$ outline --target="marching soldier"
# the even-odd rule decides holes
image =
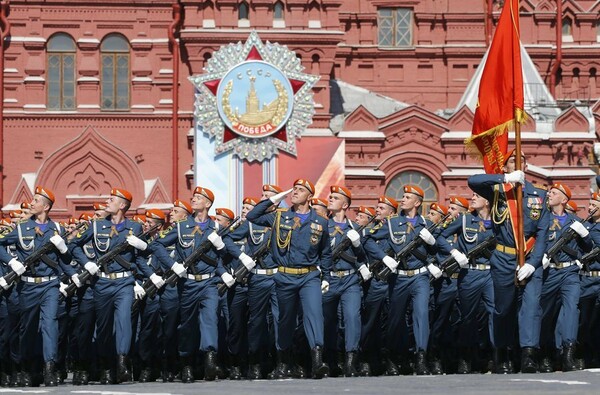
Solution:
[[[536,373],[538,366],[534,353],[539,346],[541,318],[540,298],[542,283],[542,257],[546,249],[546,234],[548,227],[548,211],[545,204],[545,192],[536,188],[530,183],[525,181],[524,172],[526,165],[525,157],[521,154],[523,158],[521,170],[515,168],[515,150],[506,153],[502,175],[486,174],[471,176],[468,181],[469,187],[479,195],[492,202],[492,214],[493,228],[497,241],[497,246],[490,260],[492,277],[494,285],[495,308],[494,319],[494,340],[497,350],[496,373],[513,373],[509,361],[509,349],[513,344],[518,320],[519,343],[521,348],[521,373]],[[517,212],[516,207],[515,186],[518,182],[523,185],[523,227],[527,250],[530,251],[523,266],[518,266],[515,242]],[[528,281],[524,286],[515,286],[515,269],[518,282]]]
[[[130,350],[132,336],[131,311],[134,295],[140,295],[140,285],[136,287],[132,271],[132,266],[149,278],[159,289],[165,282],[151,270],[142,257],[131,248],[127,249],[101,268],[85,254],[83,247],[91,241],[94,247],[95,259],[97,260],[117,246],[123,243],[131,244],[127,237],[142,234],[142,226],[129,220],[125,216],[133,198],[130,192],[119,188],[112,188],[104,210],[109,215],[104,219],[98,219],[77,238],[73,240],[72,255],[93,277],[94,303],[96,315],[96,342],[102,370],[100,380],[101,384],[111,384],[115,382],[112,372],[112,352],[117,351],[117,382],[131,381],[132,379],[127,357]],[[75,276],[72,281],[79,287],[83,286]]]
[[[326,218],[328,217],[328,201],[324,199],[320,198],[312,198],[310,201],[310,207],[319,215]]]
[[[48,217],[55,200],[54,194],[46,188],[37,186],[30,207],[31,218],[16,225],[16,229],[7,235],[0,237],[0,246],[16,245],[17,258],[13,258],[5,249],[0,248],[0,260],[8,264],[13,271],[22,278],[17,287],[21,315],[19,333],[19,338],[22,369],[22,386],[38,386],[36,363],[36,340],[39,330],[41,331],[44,366],[43,373],[43,381],[46,386],[56,386],[58,382],[55,369],[57,358],[58,332],[58,324],[57,320],[60,276],[63,272],[69,276],[77,274],[70,265],[65,242],[60,236],[61,228]],[[22,264],[29,256],[47,243],[52,243],[58,250],[44,254],[40,260],[26,267]],[[2,277],[0,284],[3,288],[7,289],[7,284]]]
[[[309,207],[309,202],[315,192],[314,184],[304,179],[297,179],[294,183],[293,189],[276,195],[262,201],[246,215],[248,220],[263,226],[272,227],[271,252],[275,261],[279,265],[275,280],[280,311],[279,322],[279,335],[277,347],[279,354],[279,362],[274,374],[274,378],[284,378],[290,375],[291,350],[299,303],[302,309],[306,336],[311,349],[312,369],[312,378],[319,379],[328,374],[329,369],[323,362],[322,350],[324,339],[322,297],[321,292],[326,293],[329,287],[331,264],[331,249],[326,220]],[[274,213],[268,211],[271,205],[280,203],[291,192],[292,209],[279,209]],[[319,280],[322,272],[323,280]]]

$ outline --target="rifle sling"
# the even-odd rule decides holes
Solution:
[[[122,257],[118,255],[116,256],[115,256],[113,260],[117,263],[123,268],[128,271],[131,269],[131,263],[126,260]]]
[[[58,262],[55,261],[51,259],[48,255],[44,254],[42,254],[40,258],[45,264],[54,269],[58,269]]]

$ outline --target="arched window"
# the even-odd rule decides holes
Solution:
[[[422,204],[420,208],[420,214],[425,215],[427,212],[431,203],[438,202],[438,191],[433,181],[426,175],[417,171],[406,171],[398,174],[388,184],[385,191],[385,195],[390,196],[400,201],[404,193],[402,188],[406,185],[415,185],[423,189],[425,196]]]
[[[562,36],[564,37],[568,37],[572,36],[572,21],[569,17],[565,17],[562,22]]]
[[[110,34],[104,38],[101,44],[101,55],[102,77],[101,85],[102,89],[101,100],[101,108],[104,110],[128,110],[130,106],[130,47],[128,41],[122,36],[118,34]]]
[[[244,1],[240,3],[238,9],[238,20],[248,20],[249,18],[249,6],[247,2]]]
[[[57,33],[50,38],[47,44],[47,110],[75,110],[75,58],[76,46],[72,37],[64,33]]]
[[[282,2],[281,1],[277,1],[274,5],[274,20],[283,20],[284,18],[284,6]]]

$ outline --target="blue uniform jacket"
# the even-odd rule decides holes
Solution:
[[[549,226],[549,218],[550,214],[546,204],[546,192],[537,188],[527,181],[523,188],[523,230],[525,239],[532,237],[536,238],[533,249],[526,258],[525,261],[537,268],[542,265],[542,257],[546,250],[546,236]],[[492,210],[497,210],[501,212],[507,208],[506,197],[503,191],[502,186],[504,179],[504,175],[500,174],[482,174],[471,176],[468,180],[468,185],[475,192],[489,201],[492,205]],[[515,248],[515,237],[512,230],[510,215],[498,225],[494,219],[494,215],[492,214],[493,229],[498,243],[505,246]],[[499,185],[498,203],[496,208],[493,207],[494,197],[495,193],[494,188]]]
[[[593,241],[590,235],[584,238],[580,238],[577,234],[574,239],[567,243],[566,248],[564,248],[555,255],[553,262],[555,263],[572,261],[582,256],[582,252],[589,252],[593,246]],[[557,220],[552,214],[550,215],[551,219],[549,229],[547,233],[547,249],[551,248],[553,244],[557,241],[566,230],[569,229],[570,224],[576,221],[582,221],[576,216],[567,212],[567,218],[563,226]],[[564,250],[570,250],[576,253],[576,255],[571,255]]]
[[[0,235],[0,246],[9,247],[7,246],[16,245],[16,251],[17,259],[24,263],[28,256],[34,252],[40,247],[49,242],[50,238],[56,234],[60,234],[62,230],[59,225],[48,219],[44,232],[41,230],[40,225],[35,222],[34,217],[17,224],[15,229],[5,235]],[[61,254],[54,248],[46,255],[57,264],[57,268],[53,268],[41,260],[35,263],[34,271],[28,268],[23,275],[28,276],[58,276],[64,273],[70,276],[77,272],[70,265],[71,258],[69,254]],[[0,260],[6,264],[14,257],[4,248],[0,248]],[[7,274],[11,270],[6,267]]]
[[[589,232],[595,246],[600,246],[600,223],[587,223],[585,225]],[[600,255],[594,263],[590,264],[588,268],[589,270],[596,271],[600,270]]]
[[[289,267],[319,266],[323,274],[325,280],[329,281],[330,272],[332,267],[332,261],[330,239],[328,230],[328,220],[322,217],[311,209],[307,219],[302,224],[293,209],[279,209],[274,212],[266,212],[272,203],[268,198],[257,204],[247,215],[247,220],[260,225],[272,228],[270,247],[274,261],[279,265]]]
[[[244,252],[248,255],[252,257],[263,244],[270,241],[271,233],[271,228],[255,224],[245,219],[238,228],[226,236],[235,242],[239,242],[246,239],[244,246]],[[264,255],[262,262],[257,262],[257,268],[266,269],[276,268],[277,266],[273,259],[272,255],[269,252],[265,257]]]
[[[444,229],[441,236],[447,238],[457,234],[457,240],[454,246],[460,251],[466,255],[471,250],[480,243],[487,239],[488,237],[493,235],[492,228],[485,228],[483,221],[480,217],[469,213],[462,214]],[[489,260],[483,256],[476,257],[475,262],[471,262],[469,263],[482,264],[488,264]]]
[[[366,263],[366,255],[362,246],[355,247],[351,244],[344,251],[344,255],[352,261],[347,260],[343,257],[333,262],[333,270],[356,270],[361,266]],[[343,230],[331,217],[328,222],[328,228],[332,251],[341,243],[343,239],[347,238],[346,234],[351,229],[359,229],[358,225],[347,219],[346,220],[346,226]]]
[[[142,233],[142,228],[141,224],[125,219],[121,224],[113,225],[109,217],[103,219],[93,220],[88,228],[81,234],[71,241],[72,247],[71,251],[77,262],[83,267],[87,261],[91,261],[84,251],[85,245],[91,242],[94,250],[96,261],[116,246],[126,241],[126,239],[130,234],[138,236]],[[149,277],[153,272],[151,268],[147,265],[144,258],[138,254],[136,249],[129,247],[119,255],[125,261],[131,263],[132,269],[136,269],[146,277]],[[107,273],[126,272],[128,270],[114,260],[107,265]]]

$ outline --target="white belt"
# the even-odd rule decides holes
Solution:
[[[570,261],[568,262],[560,262],[556,264],[554,263],[550,263],[549,268],[561,269],[572,266],[572,265],[576,265],[576,261]]]
[[[470,264],[469,267],[469,269],[476,270],[489,270],[491,269],[490,265],[486,264]]]
[[[100,278],[108,279],[113,280],[128,277],[132,275],[132,272],[128,271],[123,271],[125,272],[114,272],[110,273],[98,272]]]
[[[596,271],[580,271],[580,274],[587,277],[600,277],[600,271],[594,270]]]
[[[198,274],[196,275],[192,274],[188,274],[187,273],[186,278],[189,279],[196,281],[201,281],[209,279],[213,277],[214,277],[214,273],[211,273],[207,274]]]
[[[356,272],[353,270],[339,270],[337,271],[331,271],[330,274],[333,277],[342,278],[344,277],[352,274]]]
[[[256,268],[250,271],[254,274],[263,275],[272,275],[278,272],[278,268],[266,269],[262,269],[258,268],[257,270]]]
[[[54,280],[58,278],[57,276],[45,276],[37,277],[21,276],[20,279],[25,282],[30,283],[34,283],[38,284]]]
[[[425,267],[420,267],[422,268],[411,270],[398,270],[397,272],[398,276],[403,276],[410,277],[423,273],[427,272],[429,270]]]

